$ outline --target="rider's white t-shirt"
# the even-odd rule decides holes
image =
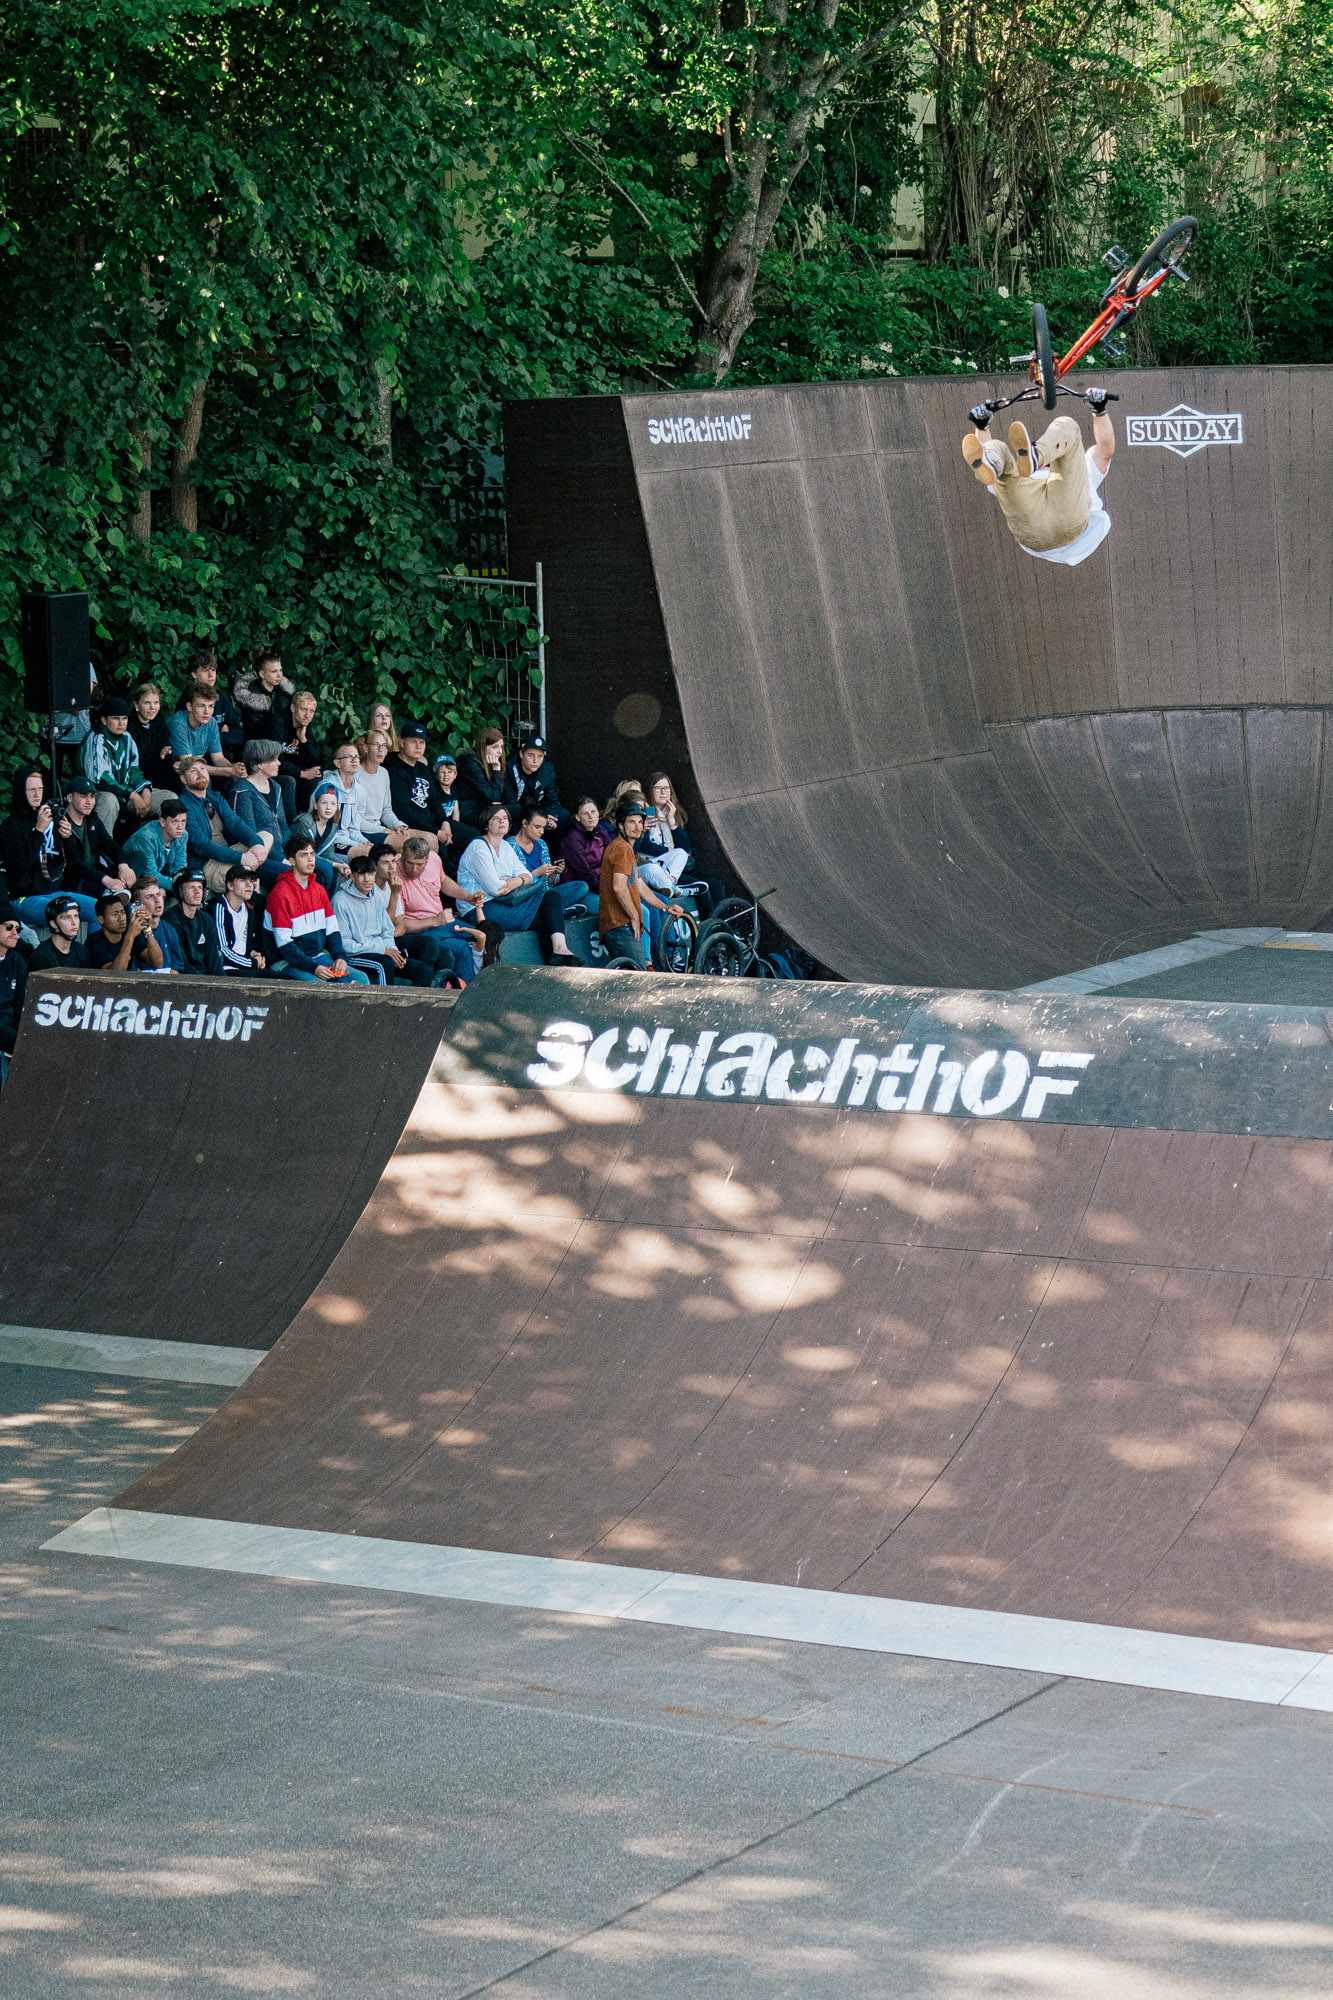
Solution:
[[[1073,542],[1053,549],[1038,551],[1024,548],[1026,552],[1038,559],[1069,566],[1080,564],[1098,548],[1109,533],[1112,521],[1100,498],[1099,490],[1105,475],[1094,462],[1094,447],[1089,447],[1085,453],[1091,494],[1091,510],[1087,526]],[[1049,472],[1043,469],[1032,476],[1038,478],[1049,477]]]

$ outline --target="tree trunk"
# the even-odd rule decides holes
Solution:
[[[145,548],[150,544],[152,530],[152,501],[150,479],[152,464],[152,444],[147,432],[140,424],[131,423],[130,432],[138,451],[138,469],[142,482],[128,524],[131,536]]]
[[[375,409],[367,445],[368,455],[382,471],[390,471],[393,465],[392,421],[393,403],[393,385],[392,378],[382,361],[372,362],[375,394]]]
[[[201,435],[207,383],[199,380],[192,388],[179,426],[176,447],[172,455],[170,468],[172,516],[177,525],[192,534],[198,532],[198,491],[192,477]]]

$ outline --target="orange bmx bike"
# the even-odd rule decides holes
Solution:
[[[1029,385],[1012,397],[991,399],[973,407],[970,414],[977,427],[984,430],[993,414],[1018,402],[1039,399],[1047,410],[1055,410],[1058,395],[1078,396],[1086,401],[1087,393],[1064,386],[1063,378],[1096,346],[1107,359],[1120,359],[1126,348],[1120,331],[1134,316],[1146,300],[1173,276],[1188,283],[1188,273],[1181,267],[1199,228],[1195,217],[1185,215],[1164,229],[1131,267],[1128,254],[1117,244],[1105,253],[1102,264],[1116,274],[1101,301],[1097,316],[1062,358],[1054,354],[1045,304],[1033,302],[1034,347],[1031,353],[1010,357],[1012,366],[1028,365]],[[1106,392],[1094,391],[1099,403],[1119,399]]]

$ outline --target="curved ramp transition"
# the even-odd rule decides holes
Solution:
[[[1324,471],[1333,450],[1333,372],[1311,367],[1116,372],[1118,449],[1103,491],[1114,528],[1093,558],[1071,570],[1021,552],[959,454],[968,403],[1018,382],[922,378],[508,405],[506,459],[514,573],[543,562],[553,725],[562,776],[603,796],[609,776],[693,767],[693,833],[715,829],[733,865],[789,933],[847,979],[1017,987],[1216,927],[1310,927],[1333,904],[1333,762],[1326,733],[1333,692],[1333,548],[1322,526]]]
[[[1333,1054],[1322,1011],[574,974],[496,967],[468,990],[381,1185],[314,1296],[252,1378],[194,1438],[120,1499],[123,1508],[732,1577],[1297,1647],[1333,1646],[1333,1200]]]
[[[87,972],[32,977],[12,1068],[0,1104],[0,1321],[9,1325],[245,1347],[270,1347],[322,1277],[377,1184],[403,1130],[438,1045],[452,996],[384,993],[371,999],[270,982],[128,979]]]

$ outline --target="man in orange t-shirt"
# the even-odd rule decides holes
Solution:
[[[609,957],[625,956],[633,959],[639,969],[647,969],[643,941],[642,905],[645,901],[652,907],[673,915],[683,914],[680,903],[664,903],[642,879],[633,846],[644,832],[645,810],[643,802],[627,794],[616,811],[617,838],[605,848],[600,870],[598,923],[602,944]]]

